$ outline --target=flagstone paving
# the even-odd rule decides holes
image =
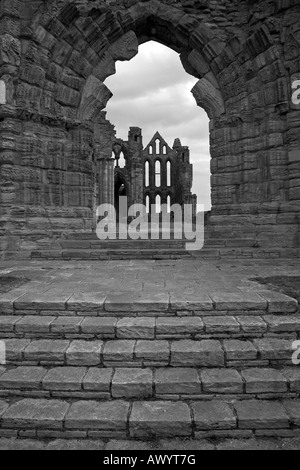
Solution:
[[[297,305],[296,300],[277,292],[269,290],[264,286],[250,279],[256,277],[273,276],[277,273],[283,275],[299,275],[299,260],[261,260],[207,261],[195,259],[196,260],[169,260],[165,261],[145,260],[88,262],[80,261],[67,263],[52,261],[1,261],[0,274],[29,277],[30,282],[8,292],[0,295],[0,308],[6,311],[14,308],[19,311],[25,310],[62,311],[67,310],[71,312],[79,310],[91,312],[105,310],[113,312],[136,311],[146,311],[185,310],[218,311],[231,310],[264,311],[268,308],[269,313],[295,312]]]

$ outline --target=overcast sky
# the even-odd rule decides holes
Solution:
[[[117,137],[127,140],[129,127],[134,126],[142,128],[144,148],[148,144],[157,130],[172,148],[175,137],[180,137],[182,145],[190,146],[191,156],[191,162],[194,166],[194,178],[193,191],[198,197],[198,204],[204,204],[206,210],[210,209],[210,189],[209,122],[206,112],[197,106],[193,96],[190,91],[198,80],[185,72],[180,61],[179,55],[170,49],[158,43],[152,41],[139,46],[139,53],[129,62],[117,62],[117,73],[107,79],[105,83],[114,95],[107,105],[107,117],[116,127]]]

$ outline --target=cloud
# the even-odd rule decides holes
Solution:
[[[117,73],[113,76],[108,78],[105,83],[114,95],[107,105],[107,118],[116,126],[117,136],[127,140],[129,126],[141,127],[143,131],[144,145],[145,147],[158,130],[171,147],[175,138],[179,137],[183,145],[190,146],[191,160],[194,166],[194,179],[193,190],[198,196],[198,204],[205,203],[206,210],[210,208],[210,167],[208,118],[204,110],[197,106],[191,91],[197,80],[186,73],[181,64],[178,54],[156,42],[149,42],[140,46],[138,55],[129,62],[117,62]]]

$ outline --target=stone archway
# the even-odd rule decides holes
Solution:
[[[109,6],[106,1],[54,0],[45,4],[29,0],[25,3],[15,0],[3,6],[2,17],[6,32],[1,37],[1,79],[5,84],[5,103],[1,105],[1,248],[4,257],[17,252],[26,257],[26,250],[53,243],[54,238],[72,230],[91,230],[94,224],[93,199],[97,167],[110,159],[114,129],[106,120],[104,110],[111,94],[104,82],[107,77],[114,73],[116,60],[130,60],[137,52],[139,44],[152,39],[162,43],[178,52],[185,70],[199,79],[193,91],[197,104],[205,109],[210,119],[210,127],[212,204],[211,231],[215,236],[254,240],[257,246],[299,247],[299,155],[300,145],[298,108],[291,103],[291,83],[300,72],[297,27],[300,15],[300,7],[292,2],[240,2],[225,0],[217,5],[209,0],[185,1],[121,1]]]

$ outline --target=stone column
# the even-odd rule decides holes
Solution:
[[[114,204],[114,160],[111,158],[103,158],[98,161],[98,173],[99,195],[99,204]]]

